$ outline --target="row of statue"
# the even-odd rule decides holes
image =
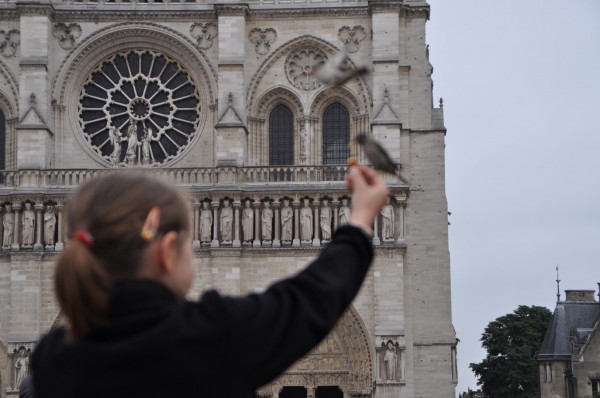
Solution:
[[[3,250],[7,250],[12,247],[31,248],[38,245],[41,249],[42,241],[46,248],[54,247],[57,223],[57,218],[54,204],[48,204],[36,208],[40,214],[40,219],[36,221],[36,214],[34,209],[34,205],[30,202],[25,202],[22,213],[23,214],[19,214],[20,206],[14,206],[9,203],[3,204],[2,215],[2,246]],[[39,228],[37,238],[36,235],[36,223],[40,223],[44,228]],[[21,239],[19,240],[19,226]]]
[[[339,202],[325,198],[315,202],[308,198],[304,198],[298,203],[286,198],[276,204],[268,200],[257,202],[246,199],[234,206],[231,199],[226,198],[216,204],[207,200],[200,203],[196,211],[195,240],[202,245],[212,245],[218,240],[223,246],[237,242],[241,245],[255,245],[259,243],[266,247],[273,243],[285,245],[294,243],[307,244],[317,244],[326,243],[331,239],[334,229],[350,222],[350,198],[341,198]],[[62,246],[62,237],[57,236],[57,224],[60,219],[57,214],[56,206],[52,204],[38,205],[28,201],[23,204],[12,204],[7,202],[0,207],[2,250],[32,249],[37,250],[54,248],[58,240]],[[388,202],[382,209],[375,226],[375,238],[385,242],[394,242],[396,235],[396,212],[388,198]]]
[[[331,238],[333,229],[350,222],[350,207],[348,198],[342,198],[339,206],[332,207],[329,199],[323,199],[316,205],[311,206],[311,201],[308,197],[301,200],[299,209],[293,209],[290,199],[283,199],[274,214],[272,203],[266,200],[256,204],[249,199],[242,201],[241,220],[234,222],[234,213],[231,200],[225,198],[218,210],[208,201],[203,201],[198,215],[199,219],[198,224],[199,235],[197,239],[200,243],[207,245],[216,240],[220,234],[222,244],[231,244],[233,240],[238,240],[243,243],[248,244],[258,241],[268,245],[273,241],[278,241],[283,244],[290,243],[295,240],[305,243],[312,242],[316,239],[326,244]],[[381,239],[385,242],[393,242],[395,238],[395,211],[388,198],[388,202],[381,211]],[[233,236],[235,225],[241,225],[241,234],[240,238]],[[215,229],[215,217],[219,219]]]

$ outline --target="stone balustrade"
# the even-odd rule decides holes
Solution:
[[[344,165],[328,165],[326,166],[271,166],[237,167],[233,166],[209,168],[140,168],[138,170],[163,178],[179,186],[206,186],[226,184],[254,184],[342,182],[348,168]],[[121,169],[61,169],[0,171],[0,196],[3,188],[73,188],[94,177],[108,173],[132,170],[131,168]]]
[[[193,228],[193,249],[237,247],[272,248],[311,246],[320,246],[327,243],[336,228],[348,222],[352,199],[340,183],[338,187],[325,190],[307,188],[283,191],[250,191],[238,188],[222,190],[208,189],[201,192],[186,190],[190,200],[190,216]],[[17,252],[22,251],[62,251],[67,239],[64,226],[64,211],[69,199],[67,192],[55,193],[50,190],[41,193],[12,193],[0,196],[0,234],[3,251]],[[408,192],[406,188],[392,188],[390,199],[374,223],[373,245],[396,245],[405,246],[404,215]]]

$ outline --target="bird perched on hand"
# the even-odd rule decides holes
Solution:
[[[400,178],[401,178],[397,171],[397,167],[393,162],[383,147],[373,139],[365,134],[360,134],[350,141],[350,146],[353,147],[360,145],[363,149],[365,156],[374,168],[383,172],[395,175]]]
[[[363,75],[369,72],[369,69],[365,67],[352,68],[349,62],[349,57],[345,51],[342,50],[335,54],[326,62],[322,64],[316,69],[315,74],[316,78],[324,84],[327,85],[341,85],[356,76]]]

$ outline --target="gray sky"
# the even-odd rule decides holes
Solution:
[[[429,0],[431,12],[427,35],[433,72],[435,98],[443,97],[446,127],[447,193],[451,217],[450,236],[453,320],[459,340],[459,383],[456,394],[476,386],[476,379],[468,367],[469,363],[481,361],[485,355],[479,340],[489,322],[516,309],[518,305],[539,305],[554,310],[556,299],[555,266],[560,265],[561,299],[565,289],[596,289],[600,279],[599,257],[600,237],[600,111],[600,0],[534,0],[512,1],[473,0]]]

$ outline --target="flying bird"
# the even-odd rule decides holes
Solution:
[[[353,68],[349,62],[350,58],[348,56],[346,51],[342,50],[335,54],[326,62],[317,67],[315,73],[316,78],[324,84],[327,85],[337,86],[342,85],[349,80],[356,76],[364,75],[368,73],[369,69],[365,67]]]
[[[379,170],[386,173],[392,174],[400,178],[401,178],[397,171],[397,167],[391,159],[385,149],[380,144],[370,137],[365,134],[360,134],[350,141],[350,147],[361,146],[367,159],[375,169]]]

